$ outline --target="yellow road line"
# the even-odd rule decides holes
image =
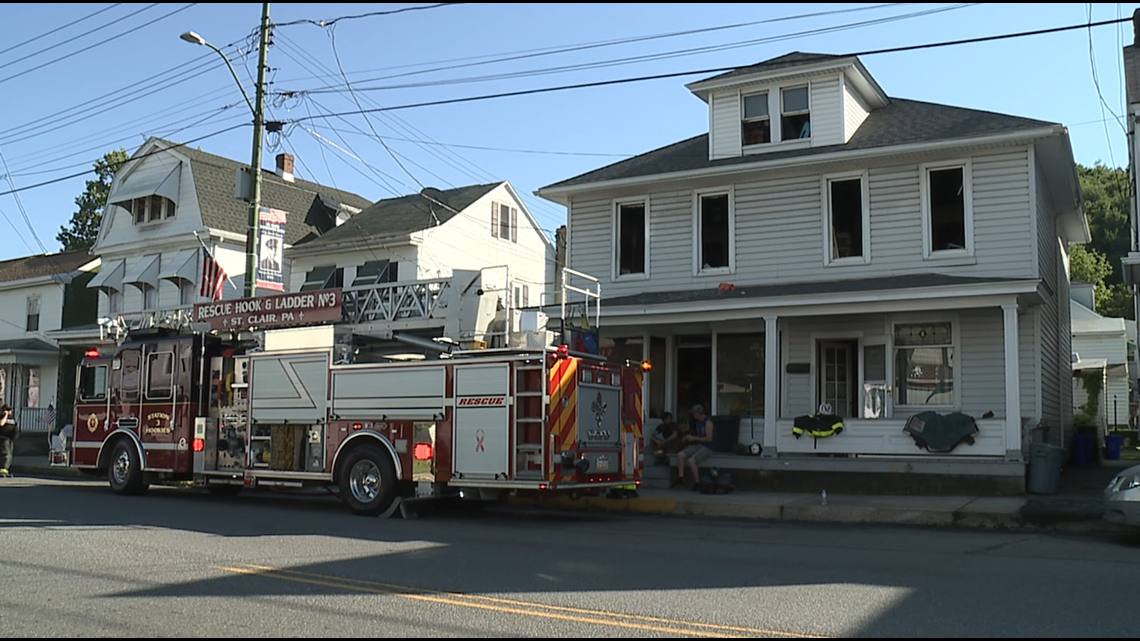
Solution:
[[[688,621],[565,606],[552,605],[536,602],[443,591],[340,577],[254,564],[243,564],[245,568],[214,566],[224,570],[246,574],[269,575],[288,580],[342,588],[357,588],[381,594],[507,613],[650,631],[706,637],[724,637],[729,632],[747,635],[763,635],[793,638],[821,638],[818,636],[791,632]],[[638,621],[645,623],[631,623],[621,620]],[[706,632],[695,628],[703,628],[712,631]]]

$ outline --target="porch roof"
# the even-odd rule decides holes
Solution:
[[[652,306],[683,305],[688,303],[725,302],[755,299],[761,305],[772,300],[799,299],[796,304],[805,304],[804,298],[814,298],[817,303],[839,302],[828,297],[841,294],[853,294],[929,288],[955,287],[969,291],[974,288],[985,285],[1011,285],[1030,282],[1023,279],[952,276],[941,274],[912,274],[896,276],[792,283],[743,285],[724,291],[715,287],[659,292],[648,292],[627,296],[606,299],[602,301],[603,314],[615,308]]]

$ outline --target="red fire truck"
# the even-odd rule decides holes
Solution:
[[[130,332],[112,351],[89,351],[79,368],[70,465],[94,474],[106,474],[113,492],[139,495],[151,484],[188,481],[219,495],[257,487],[329,487],[358,515],[390,514],[412,501],[458,495],[488,498],[511,493],[560,493],[599,494],[640,483],[642,440],[642,364],[614,363],[560,346],[555,348],[466,350],[430,361],[334,364],[332,347],[313,348],[287,337],[302,330],[281,330],[278,340],[242,341],[209,333],[153,329]]]

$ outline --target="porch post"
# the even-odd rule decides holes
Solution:
[[[1018,318],[1018,305],[1014,303],[1002,304],[1004,331],[1005,402],[1006,408],[1005,448],[1007,460],[1022,460],[1021,408],[1020,403],[1020,372]]]
[[[778,406],[780,375],[780,363],[778,321],[778,316],[764,316],[765,326],[765,374],[764,407],[763,456],[768,457],[777,457],[777,420],[779,415]]]

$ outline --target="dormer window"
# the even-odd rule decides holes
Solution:
[[[135,224],[154,222],[174,217],[176,208],[173,200],[157,195],[151,195],[133,199],[119,204],[129,209],[132,214]]]
[[[781,140],[809,139],[811,135],[811,122],[809,104],[809,94],[807,85],[793,88],[786,88],[782,90],[781,132]]]
[[[771,142],[771,123],[769,114],[768,93],[758,93],[760,94],[747,95],[743,97],[743,119],[742,123],[743,145],[747,146],[767,143]]]

